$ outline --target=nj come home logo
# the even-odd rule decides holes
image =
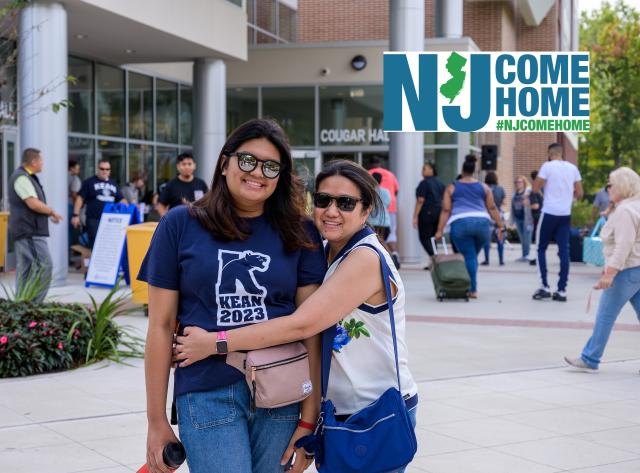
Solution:
[[[589,54],[585,52],[484,52],[480,53],[460,52],[389,52],[384,54],[384,128],[385,132],[432,131],[455,132],[494,131],[566,131],[589,132]]]

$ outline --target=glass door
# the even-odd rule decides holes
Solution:
[[[305,182],[305,188],[307,192],[313,192],[314,188],[315,176],[321,171],[322,161],[320,152],[315,150],[292,150],[292,156],[294,163],[295,173]]]
[[[19,165],[17,139],[17,131],[15,127],[11,126],[0,126],[0,211],[8,211],[8,182],[10,177],[13,172]]]

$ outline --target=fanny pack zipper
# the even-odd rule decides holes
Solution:
[[[308,357],[308,353],[304,353],[284,360],[279,360],[279,361],[266,364],[263,365],[251,366],[250,369],[255,371],[262,370],[282,365],[290,363],[301,360]]]

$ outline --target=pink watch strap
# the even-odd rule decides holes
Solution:
[[[225,340],[225,342],[227,338],[226,334],[226,331],[221,331],[217,332],[216,340]]]

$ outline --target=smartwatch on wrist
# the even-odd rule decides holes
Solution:
[[[79,214],[74,213],[73,215],[72,213],[72,217],[79,217]]]
[[[219,331],[221,332],[217,332],[216,339],[216,353],[219,355],[226,355],[228,352],[228,347],[227,343],[226,332],[224,331]]]

